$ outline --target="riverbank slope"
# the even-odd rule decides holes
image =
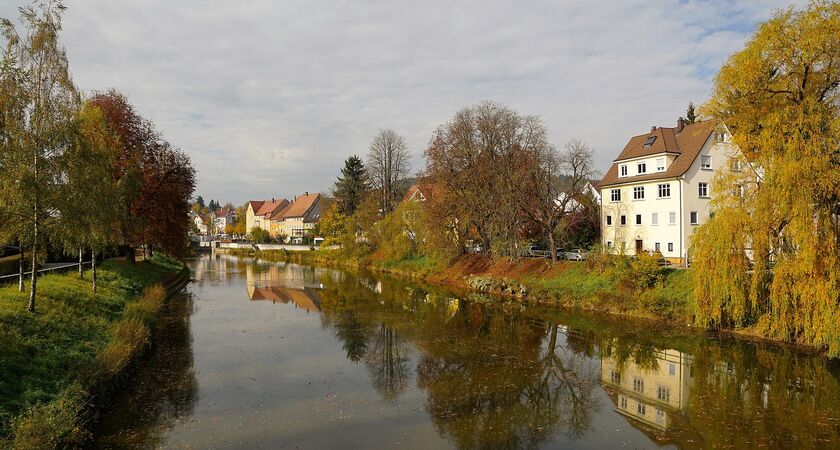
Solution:
[[[118,261],[106,261],[97,272],[98,288],[95,294],[91,292],[90,270],[81,279],[76,272],[40,277],[36,313],[26,311],[28,289],[21,294],[14,285],[0,288],[0,435],[0,447],[23,448],[50,448],[78,445],[88,439],[87,426],[91,420],[97,404],[107,395],[148,346],[158,311],[168,296],[189,280],[189,271],[182,263],[161,256],[133,265]]]
[[[691,271],[659,266],[653,258],[634,260],[627,258],[595,257],[585,262],[560,261],[556,263],[543,259],[515,259],[503,257],[488,258],[481,255],[465,255],[445,264],[423,257],[396,261],[380,258],[375,254],[360,257],[345,254],[340,250],[321,250],[308,252],[233,250],[230,254],[256,256],[260,259],[355,268],[393,274],[439,284],[510,297],[533,303],[548,304],[641,318],[661,320],[684,326],[694,324],[693,278]]]

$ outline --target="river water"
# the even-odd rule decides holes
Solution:
[[[672,329],[650,323],[493,301],[480,295],[460,293],[374,275],[356,275],[343,271],[214,255],[190,261],[195,281],[170,303],[161,322],[150,359],[132,376],[131,385],[104,413],[95,433],[96,448],[351,448],[366,449],[505,448],[840,448],[840,366],[824,358],[786,349]]]

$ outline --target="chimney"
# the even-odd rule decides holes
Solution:
[[[678,133],[682,131],[685,126],[685,120],[683,117],[679,117],[677,121],[677,127],[676,132]]]
[[[651,133],[656,132],[654,131],[658,128],[656,126],[652,126],[651,129]]]
[[[275,198],[272,198],[271,202],[274,203],[275,202]]]
[[[309,196],[309,192],[307,190],[305,193],[305,196]]]

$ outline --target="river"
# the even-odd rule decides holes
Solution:
[[[94,435],[96,448],[316,448],[320,449],[553,448],[840,448],[840,364],[790,349],[678,330],[652,323],[495,301],[481,295],[461,293],[375,275],[355,275],[345,271],[251,260],[216,254],[189,261],[195,280],[166,307],[149,360],[133,375],[129,386],[102,414]]]

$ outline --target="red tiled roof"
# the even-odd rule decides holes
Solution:
[[[597,186],[599,188],[612,185],[678,177],[683,175],[690,167],[715,129],[717,122],[713,121],[706,121],[688,125],[678,132],[676,128],[658,128],[649,133],[632,137],[618,157]],[[665,172],[653,173],[645,175],[619,178],[618,173],[618,162],[629,159],[654,155],[664,153],[675,154],[676,157]],[[649,148],[645,148],[644,144],[650,135],[657,138]]]
[[[310,194],[307,193],[296,197],[292,203],[282,213],[282,217],[287,218],[304,217],[320,198],[320,194],[316,193]]]
[[[263,201],[250,201],[249,203],[251,207],[251,208],[254,212],[256,215],[257,212],[265,202]]]

